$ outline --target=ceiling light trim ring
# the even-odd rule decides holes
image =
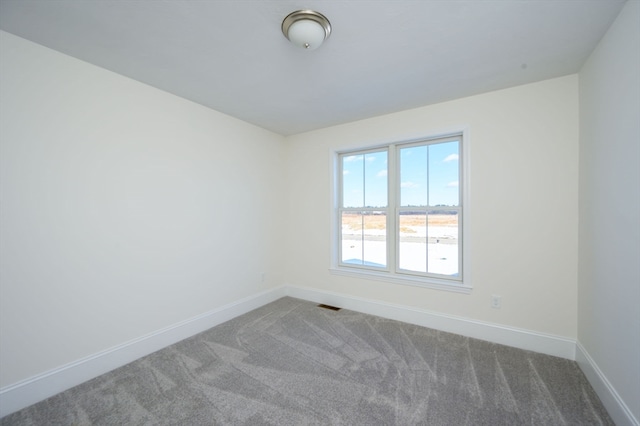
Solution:
[[[328,19],[321,13],[311,10],[298,10],[291,13],[285,17],[282,23],[281,28],[284,35],[288,40],[293,41],[289,36],[289,30],[294,23],[304,20],[310,20],[320,25],[324,31],[324,37],[323,41],[327,39],[331,33],[331,25]]]

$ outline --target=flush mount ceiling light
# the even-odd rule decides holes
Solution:
[[[317,49],[329,36],[331,32],[331,27],[330,23],[326,17],[320,13],[310,10],[298,10],[285,17],[282,23],[282,31],[286,38],[299,47],[309,50]]]

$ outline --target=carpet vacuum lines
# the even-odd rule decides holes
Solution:
[[[0,419],[0,425],[384,425],[554,425],[610,425],[614,424],[575,361],[510,347],[344,309],[329,309],[290,296],[277,300]]]

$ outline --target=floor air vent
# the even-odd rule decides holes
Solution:
[[[341,308],[324,304],[319,304],[318,307],[325,309],[336,311],[342,310],[341,309]]]

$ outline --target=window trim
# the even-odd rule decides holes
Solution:
[[[471,282],[471,248],[469,219],[470,215],[470,134],[468,126],[422,137],[387,142],[373,145],[357,146],[330,149],[331,165],[330,181],[331,209],[330,274],[352,277],[461,293],[470,293],[472,289]],[[460,209],[461,235],[460,253],[462,257],[460,268],[461,280],[453,280],[417,274],[406,274],[396,270],[398,253],[397,246],[398,235],[395,228],[398,213],[402,208],[392,196],[400,198],[397,170],[399,159],[397,155],[400,146],[409,146],[440,139],[452,138],[460,135],[462,139],[459,147],[461,160],[459,165],[461,177]],[[387,149],[388,155],[388,167],[394,170],[389,170],[388,193],[388,204],[387,208],[367,209],[365,210],[387,211],[387,241],[389,254],[396,259],[387,264],[385,268],[368,268],[364,265],[355,267],[345,266],[340,263],[340,249],[341,228],[339,220],[339,212],[343,210],[340,205],[341,196],[340,179],[338,174],[341,169],[339,161],[342,154],[376,151]],[[395,145],[395,149],[388,148]],[[394,215],[393,221],[390,215]]]

